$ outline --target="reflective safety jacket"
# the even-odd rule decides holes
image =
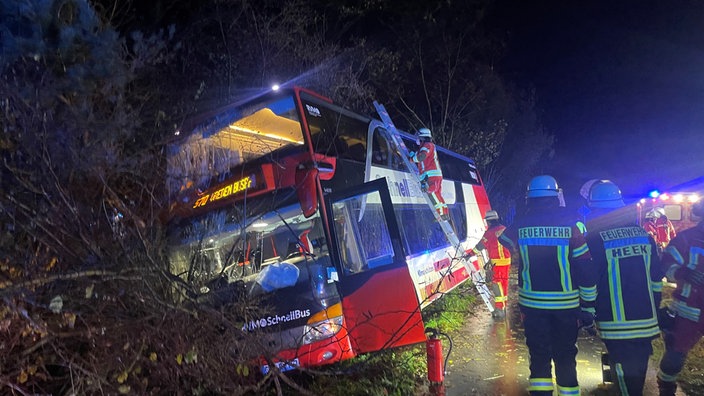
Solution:
[[[506,227],[500,224],[496,224],[487,229],[482,238],[481,242],[487,250],[490,259],[495,266],[506,266],[511,264],[511,256],[510,252],[506,247],[499,243],[498,239],[503,232],[505,231]]]
[[[704,271],[704,220],[696,226],[680,232],[669,244],[665,250],[662,259],[663,268],[665,268],[668,279],[675,279],[676,270],[684,266],[700,272]],[[696,322],[701,319],[701,311],[704,307],[704,288],[694,286],[683,280],[677,279],[677,287],[673,295],[673,301],[670,306],[671,310],[677,311],[677,315]]]
[[[670,242],[670,240],[676,236],[676,232],[672,223],[670,220],[662,216],[656,219],[646,222],[642,227],[654,238],[657,245],[663,248]]]
[[[620,340],[631,339],[652,339],[660,334],[657,313],[661,298],[663,272],[661,268],[657,247],[652,237],[642,228],[635,224],[624,224],[614,217],[612,221],[600,221],[598,226],[588,223],[587,241],[593,261],[589,274],[596,282],[596,293],[593,300],[596,313],[596,323],[602,339]]]
[[[580,294],[593,292],[594,286],[582,285],[579,276],[579,267],[589,265],[591,256],[584,235],[577,225],[577,221],[572,219],[572,214],[564,207],[540,207],[531,209],[524,215],[516,218],[513,225],[507,228],[499,239],[502,245],[509,247],[513,253],[519,252],[518,288],[520,306],[534,309],[553,310],[575,309],[580,306]]]
[[[415,154],[410,157],[412,161],[417,164],[421,181],[427,177],[443,177],[442,172],[440,167],[436,150],[435,144],[429,141],[427,141],[422,143],[419,149]]]
[[[671,221],[662,215],[661,217],[657,218],[655,222],[655,226],[657,234],[656,242],[662,245],[662,246],[666,246],[676,235],[674,227]]]

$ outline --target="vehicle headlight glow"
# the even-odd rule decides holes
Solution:
[[[693,194],[689,196],[689,201],[693,203],[698,202],[700,198],[699,195],[695,194]]]
[[[332,337],[342,329],[343,321],[343,316],[338,316],[336,317],[330,318],[317,322],[305,325],[304,330],[304,344],[309,344]]]

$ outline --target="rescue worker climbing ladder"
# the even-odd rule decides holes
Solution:
[[[429,195],[430,199],[433,201],[435,210],[437,210],[443,220],[449,220],[449,213],[447,205],[442,196],[442,180],[443,178],[435,146],[431,141],[432,137],[431,132],[428,128],[420,128],[418,132],[419,144],[419,148],[418,152],[409,152],[409,159],[418,165],[418,171],[421,184],[421,190]]]
[[[449,216],[442,216],[443,212],[437,209],[436,203],[430,195],[424,194],[426,201],[432,210],[435,218],[450,243],[451,243],[458,255],[455,259],[459,259],[462,263],[470,275],[481,297],[490,312],[494,312],[493,296],[485,281],[483,276],[463,255],[465,251],[460,242],[452,226],[448,220]],[[409,153],[398,131],[389,116],[384,106],[374,100],[374,105],[389,134],[390,140],[389,142],[400,155],[409,172],[416,177],[416,181],[422,186],[422,181],[419,174],[417,166],[409,160]],[[444,210],[448,210],[443,200]],[[441,184],[442,178],[440,173],[440,182]],[[438,193],[441,198],[441,192]],[[443,205],[439,208],[443,209]]]

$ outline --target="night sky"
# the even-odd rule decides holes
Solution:
[[[496,26],[511,34],[503,73],[514,81],[535,86],[545,127],[557,136],[555,161],[545,165],[545,172],[553,174],[568,192],[573,192],[589,179],[611,179],[619,185],[625,195],[641,195],[653,188],[665,190],[704,174],[704,2],[694,1],[527,1],[503,1],[503,14],[499,14]]]

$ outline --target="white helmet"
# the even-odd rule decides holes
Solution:
[[[645,217],[651,219],[655,219],[660,217],[661,215],[660,210],[659,212],[658,208],[654,208],[646,213]]]
[[[432,136],[431,131],[427,128],[420,128],[417,135],[418,137],[431,138],[432,138]]]
[[[485,220],[498,220],[499,218],[498,213],[494,210],[490,210],[486,212],[485,216]]]

